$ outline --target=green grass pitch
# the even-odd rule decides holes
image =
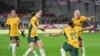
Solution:
[[[65,42],[65,39],[63,35],[59,36],[57,36],[45,37],[44,34],[39,34],[39,36],[42,41],[44,45],[44,48],[46,52],[46,56],[61,56],[60,53],[60,49],[61,45]],[[99,54],[100,50],[99,47],[100,49],[100,33],[86,33],[82,35],[84,36],[83,37],[86,50],[86,56],[100,56],[100,52]],[[10,43],[9,36],[6,34],[0,34],[0,56],[11,56],[11,51],[9,49],[9,41]],[[25,52],[29,46],[28,47],[27,38],[22,38],[20,35],[20,47],[17,48],[17,56],[22,56]],[[29,56],[33,56],[33,52],[32,54],[31,52]],[[36,48],[36,49],[39,55],[39,53],[38,48]],[[68,52],[67,55],[68,56],[69,56]]]

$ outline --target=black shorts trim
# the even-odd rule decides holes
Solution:
[[[35,43],[39,40],[40,40],[38,36],[34,36],[36,37],[29,37],[27,38],[28,42],[28,43],[32,42],[36,42]]]
[[[83,40],[81,36],[79,36],[78,39],[80,41],[82,41]]]
[[[19,37],[20,36],[10,36],[10,40],[16,39],[14,40],[20,40]]]

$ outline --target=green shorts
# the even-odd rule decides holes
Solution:
[[[63,49],[66,51],[70,51],[70,55],[73,56],[78,56],[78,48],[76,48],[69,44],[65,42],[63,45]]]
[[[19,36],[10,36],[10,40],[16,40],[16,43],[19,43],[20,41]]]
[[[19,41],[19,36],[10,36],[10,40],[13,40],[14,39]]]
[[[27,38],[28,42],[28,43],[32,42],[36,42],[35,43],[39,40],[40,40],[38,36],[34,36],[36,37],[29,37]]]

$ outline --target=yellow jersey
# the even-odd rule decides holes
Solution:
[[[78,33],[77,27],[72,28],[72,27],[69,26],[63,29],[63,30],[66,36],[66,40],[68,40],[66,42],[76,48],[79,48],[79,43],[78,36],[79,38]]]
[[[80,29],[82,29],[84,21],[85,22],[87,18],[88,17],[82,16],[78,17],[80,18],[72,18],[72,19],[74,26],[77,26],[77,30]],[[82,32],[83,31],[79,32],[80,34],[81,37]]]
[[[30,21],[29,32],[28,31],[28,36],[32,38],[39,35],[37,33],[38,30],[39,22],[37,17],[35,16],[33,16]]]
[[[6,22],[6,25],[9,25],[10,29],[9,27],[9,32],[10,36],[19,36],[19,29],[20,21],[19,17],[15,16],[17,17],[9,17]]]
[[[84,22],[85,22],[87,18],[85,16],[81,16],[78,18],[72,18],[73,23],[75,26],[79,26],[82,27]]]
[[[78,35],[78,36],[82,35],[82,27],[76,26],[74,26],[75,29]]]

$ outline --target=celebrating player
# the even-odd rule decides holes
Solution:
[[[65,35],[66,39],[66,41],[63,45],[61,49],[61,56],[67,56],[65,54],[67,53],[64,51],[70,51],[70,56],[78,56],[78,52],[79,44],[79,40],[78,39],[81,31],[83,30],[87,30],[93,28],[93,26],[88,27],[84,28],[81,28],[73,25],[73,22],[69,22],[67,26],[62,29],[64,30],[58,33],[54,33],[50,35],[56,35],[57,36],[63,34]]]
[[[30,47],[29,47],[23,56],[28,56],[29,53],[33,51],[34,51],[35,47],[35,45],[39,47],[41,56],[45,56],[46,55],[44,50],[43,47],[42,41],[39,39],[37,32],[39,24],[39,18],[41,17],[42,13],[42,11],[40,10],[36,10],[33,15],[32,19],[30,21],[30,25],[28,34],[28,38],[27,39]]]
[[[94,20],[92,18],[88,18],[84,16],[82,16],[80,15],[80,11],[77,9],[76,11],[75,9],[74,16],[72,19],[74,26],[76,26],[82,28],[83,27],[83,23],[87,21],[85,20]],[[85,56],[85,49],[82,43],[82,38],[81,37],[82,35],[80,31],[80,38],[79,39],[80,43],[80,47],[82,50],[82,56]]]
[[[20,20],[18,16],[17,15],[15,10],[11,10],[10,16],[8,18],[6,22],[6,26],[9,26],[9,32],[11,43],[10,42],[10,47],[12,51],[12,56],[16,56],[16,46],[19,46],[19,30]]]

